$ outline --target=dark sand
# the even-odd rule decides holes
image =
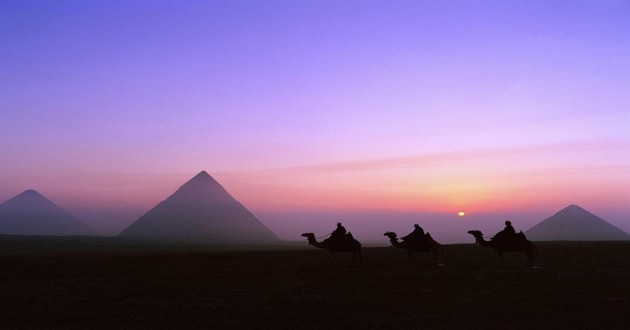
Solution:
[[[494,251],[472,244],[444,246],[444,253],[435,265],[430,254],[419,254],[409,261],[404,251],[390,247],[365,247],[363,263],[353,262],[349,253],[336,255],[335,262],[328,261],[326,252],[301,243],[281,244],[270,247],[252,246],[219,246],[208,244],[165,243],[89,237],[61,238],[0,236],[0,328],[48,328],[79,329],[110,328],[297,329],[601,329],[627,329],[630,325],[630,243],[539,243],[534,268],[525,268],[525,255],[506,252],[506,267],[502,269]]]

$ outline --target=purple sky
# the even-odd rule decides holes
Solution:
[[[630,233],[630,6],[626,1],[74,1],[0,1],[0,203],[32,187],[104,234],[117,233],[200,171],[206,170],[283,239],[296,239],[302,231],[327,232],[337,220],[348,220],[364,237],[377,238],[386,230],[410,231],[413,222],[458,233],[441,241],[473,240],[464,231],[475,228],[498,231],[504,219],[517,219],[516,228],[525,230],[569,204],[577,204]],[[454,214],[463,210],[469,214],[461,219]]]

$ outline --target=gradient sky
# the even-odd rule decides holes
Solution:
[[[116,234],[200,171],[206,170],[283,239],[297,239],[301,231],[327,232],[337,220],[351,222],[350,230],[376,239],[386,230],[410,231],[412,222],[459,233],[445,241],[470,240],[463,230],[478,228],[500,231],[503,219],[517,219],[516,229],[526,229],[570,204],[577,204],[630,233],[630,1],[54,1],[2,0],[0,8],[0,203],[32,187],[103,234]],[[465,211],[469,215],[458,219],[456,212]]]

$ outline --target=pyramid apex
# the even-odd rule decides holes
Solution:
[[[183,185],[179,189],[179,191],[195,191],[207,189],[210,187],[214,187],[215,190],[217,186],[221,188],[219,189],[223,189],[217,181],[213,178],[205,171],[201,171],[189,180]]]
[[[28,189],[23,192],[21,193],[24,194],[39,194],[36,190],[32,189]]]
[[[572,205],[569,205],[557,213],[570,212],[589,213],[589,215],[590,213],[590,212],[583,208],[575,204],[570,204]]]
[[[35,190],[33,189],[27,189],[4,203],[7,204],[12,204],[16,203],[20,204],[29,205],[35,204],[42,205],[46,204],[51,205],[55,205],[50,200]]]
[[[28,189],[15,196],[15,198],[36,198],[38,197],[44,199],[48,199],[34,189]]]
[[[204,170],[195,175],[190,181],[194,181],[203,180],[205,181],[209,179],[213,179],[211,175],[206,171]]]
[[[211,178],[211,177],[207,171],[204,170],[200,172],[193,177],[192,180],[206,178]]]

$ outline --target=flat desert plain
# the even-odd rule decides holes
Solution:
[[[404,251],[393,247],[363,247],[363,262],[353,261],[350,254],[343,252],[330,261],[326,252],[301,243],[289,243],[270,246],[226,246],[201,243],[173,243],[86,237],[63,238],[0,236],[0,329],[44,328],[49,329],[141,328],[258,329],[610,329],[630,329],[630,242],[537,242],[538,251],[533,268],[525,268],[525,256],[518,253],[506,253],[506,266],[501,268],[495,251],[473,244],[444,245],[444,252],[434,264],[429,254],[417,254],[410,260]]]

